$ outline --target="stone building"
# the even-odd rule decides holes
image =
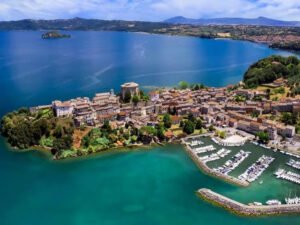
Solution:
[[[133,82],[128,82],[130,83],[125,83],[122,85],[121,86],[121,95],[123,99],[125,98],[125,94],[128,92],[132,95],[130,96],[139,95],[139,86],[138,84]]]

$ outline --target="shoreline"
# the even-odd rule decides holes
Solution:
[[[197,196],[206,201],[212,204],[223,208],[228,211],[240,216],[255,217],[262,216],[279,215],[300,214],[300,204],[282,205],[271,205],[253,206],[249,206],[224,196],[213,191],[209,189],[204,188],[197,190]]]

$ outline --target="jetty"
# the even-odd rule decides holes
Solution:
[[[203,188],[198,190],[197,193],[199,197],[211,203],[222,207],[229,211],[234,213],[238,215],[247,216],[257,216],[272,215],[295,214],[300,214],[300,204],[294,204],[262,205],[258,204],[249,206],[234,200],[212,191],[213,190]]]
[[[288,165],[294,168],[299,169],[300,169],[300,161],[297,161],[293,159],[290,159],[288,163],[287,161],[287,165]]]
[[[210,155],[206,155],[202,157],[200,157],[200,160],[204,162],[205,163],[212,161],[219,160],[217,159],[223,158],[228,155],[231,151],[232,150],[225,149],[223,148],[217,152]]]
[[[299,184],[300,184],[300,174],[295,173],[290,171],[285,171],[284,169],[280,169],[278,170],[274,173],[276,176],[276,178],[281,179],[287,180],[294,183]]]
[[[252,182],[256,180],[269,166],[274,160],[274,158],[272,157],[263,155],[252,165],[242,174],[239,177],[239,179],[243,180],[247,180],[248,182]]]
[[[250,152],[246,152],[242,150],[241,150],[229,160],[222,166],[217,168],[214,168],[213,170],[223,174],[226,175],[236,168],[237,167],[249,156]]]

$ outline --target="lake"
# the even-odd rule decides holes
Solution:
[[[170,145],[163,148],[155,147],[149,150],[140,150],[118,153],[104,153],[80,159],[63,161],[52,161],[45,154],[38,152],[29,152],[19,153],[10,151],[4,140],[0,137],[0,174],[1,184],[0,225],[31,225],[76,224],[80,225],[95,224],[109,225],[120,224],[168,224],[173,225],[180,224],[191,225],[195,224],[266,225],[300,224],[300,216],[289,216],[254,218],[238,217],[200,200],[194,193],[198,188],[207,187],[226,195],[245,202],[255,198],[262,201],[275,197],[283,198],[286,192],[293,191],[295,186],[272,179],[272,173],[266,173],[263,185],[255,184],[245,189],[234,186],[201,173],[184,151],[182,146]],[[48,40],[41,40],[41,32],[0,32],[0,116],[19,107],[50,103],[54,99],[67,99],[79,96],[93,96],[95,92],[109,91],[112,87],[118,93],[120,84],[129,81],[138,82],[145,91],[158,86],[175,86],[181,79],[192,83],[198,82],[217,87],[235,83],[241,80],[244,73],[249,65],[260,59],[273,54],[290,55],[288,52],[270,49],[263,45],[246,42],[227,40],[208,40],[195,38],[112,32],[70,32],[72,39]],[[248,145],[244,148],[259,148]]]

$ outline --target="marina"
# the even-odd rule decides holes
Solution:
[[[285,199],[286,204],[290,204],[288,205],[295,204],[300,204],[300,197],[296,197],[294,198],[285,198]]]
[[[294,183],[299,184],[300,184],[300,174],[295,173],[290,171],[285,171],[284,169],[280,169],[275,172],[276,178],[287,180]]]
[[[189,143],[190,147],[193,147],[198,146],[203,144],[203,142],[199,140],[191,140]]]
[[[300,161],[297,161],[293,159],[290,159],[288,163],[287,161],[287,165],[288,165],[294,168],[299,169],[300,169]]]
[[[263,155],[262,157],[261,157],[252,165],[242,174],[238,177],[239,179],[243,180],[247,180],[248,182],[252,182],[256,180],[269,166],[274,160],[274,158]]]
[[[246,152],[242,150],[241,149],[238,153],[229,160],[222,166],[217,168],[214,168],[214,170],[221,173],[226,175],[236,168],[237,167],[249,156],[250,152]]]
[[[213,145],[209,145],[207,146],[195,148],[192,149],[194,153],[198,154],[203,153],[204,153],[216,150],[216,149]]]
[[[200,157],[200,160],[204,162],[204,163],[220,159],[221,158],[223,158],[228,155],[231,151],[232,150],[225,149],[223,148],[217,152],[210,155],[205,155],[207,156]]]

